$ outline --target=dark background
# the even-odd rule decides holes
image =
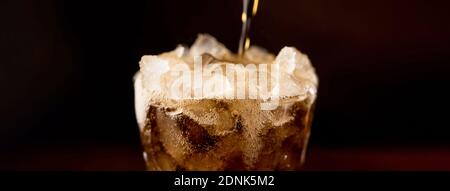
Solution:
[[[139,134],[134,113],[132,76],[138,69],[138,62],[143,54],[156,54],[173,49],[178,44],[191,44],[199,33],[210,33],[232,50],[236,51],[241,28],[240,15],[243,2],[226,0],[111,1],[3,0],[0,4],[0,152],[1,168],[11,169],[46,168],[77,169],[76,161],[91,157],[91,163],[84,165],[83,169],[95,169],[102,160],[112,160],[122,168],[141,169]],[[450,52],[450,14],[448,1],[392,0],[372,0],[368,1],[350,0],[261,0],[258,12],[252,23],[251,36],[252,42],[276,53],[285,45],[294,46],[309,56],[319,76],[320,84],[312,136],[312,147],[367,148],[379,147],[426,148],[438,148],[450,144],[450,132],[448,120]],[[65,160],[70,158],[72,166],[54,160]],[[121,159],[137,164],[123,166]],[[116,155],[115,149],[123,150]]]

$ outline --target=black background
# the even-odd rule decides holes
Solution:
[[[241,1],[220,0],[112,1],[2,0],[0,5],[0,148],[5,152],[17,154],[27,147],[64,147],[68,145],[132,145],[139,151],[139,135],[134,113],[132,77],[137,70],[140,57],[145,54],[156,54],[173,49],[178,44],[191,44],[199,32],[212,34],[232,50],[236,52],[241,26],[240,19]],[[294,46],[309,56],[319,76],[320,84],[312,136],[313,144],[329,146],[408,145],[447,145],[450,141],[449,117],[448,113],[450,54],[450,14],[448,1],[392,0],[361,1],[355,0],[261,0],[258,13],[253,21],[251,32],[252,42],[276,53],[285,45]]]

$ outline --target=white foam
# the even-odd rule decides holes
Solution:
[[[233,54],[222,44],[213,37],[208,35],[200,35],[190,49],[185,47],[179,46],[173,51],[156,56],[143,56],[140,62],[140,73],[142,73],[142,80],[143,88],[152,95],[159,95],[166,99],[174,98],[173,94],[174,85],[181,85],[176,83],[184,82],[185,90],[190,90],[190,92],[183,92],[192,95],[188,98],[202,99],[207,98],[220,98],[231,91],[236,92],[236,87],[241,87],[246,84],[247,89],[247,93],[263,87],[259,84],[251,84],[247,81],[237,81],[238,86],[234,86],[234,81],[225,75],[225,70],[220,74],[216,74],[208,76],[203,76],[203,84],[214,84],[222,86],[223,91],[214,91],[203,94],[193,94],[195,88],[201,88],[194,80],[186,84],[187,76],[175,75],[182,70],[189,70],[193,76],[194,68],[194,56],[199,56],[207,53],[211,55],[223,65],[230,64],[244,64],[253,63],[260,64],[264,63],[268,66],[274,65],[278,65],[280,69],[279,78],[279,84],[272,84],[269,88],[270,94],[261,97],[273,97],[275,96],[284,97],[304,95],[310,92],[315,92],[318,84],[318,80],[313,68],[307,56],[293,47],[284,47],[274,59],[273,55],[258,47],[252,47],[247,51],[242,59]],[[239,70],[245,69],[245,72],[252,72],[245,68],[240,67]],[[263,75],[264,72],[257,70],[258,75]]]

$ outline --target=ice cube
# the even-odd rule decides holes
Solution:
[[[193,45],[191,46],[190,51],[190,55],[193,56],[200,56],[205,53],[208,53],[218,59],[223,59],[230,55],[230,51],[221,43],[219,42],[213,37],[207,34],[199,34],[197,38]]]
[[[306,97],[308,92],[315,92],[318,81],[313,68],[307,56],[303,54],[296,49],[292,47],[284,47],[279,53],[273,63],[279,65],[280,69],[280,96],[302,96]]]
[[[151,74],[161,74],[166,72],[169,71],[169,63],[167,60],[159,58],[158,56],[144,56],[141,58],[140,65],[141,69],[140,71],[147,77]]]
[[[202,100],[198,101],[190,101],[182,106],[183,108],[183,114],[187,115],[191,119],[207,131],[209,135],[216,136],[222,136],[231,133],[234,129],[235,123],[235,119],[232,115],[228,107],[228,103],[224,101],[214,100]]]
[[[288,74],[296,76],[297,81],[303,80],[312,83],[313,85],[317,85],[318,81],[317,77],[309,59],[307,55],[303,54],[294,47],[284,47],[279,53],[275,59],[274,64],[280,64],[280,69]]]
[[[185,156],[191,153],[191,148],[188,142],[188,137],[184,136],[182,131],[175,121],[166,115],[164,111],[160,107],[156,111],[156,128],[160,135],[159,139],[163,146],[166,152],[178,162],[182,162],[184,160]]]
[[[176,116],[176,121],[178,128],[182,131],[183,135],[189,143],[192,149],[192,153],[205,151],[211,148],[216,142],[216,140],[214,136],[209,135],[209,134],[204,128],[189,117],[185,115],[181,114]]]

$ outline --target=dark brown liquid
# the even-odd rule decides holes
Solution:
[[[245,159],[245,147],[249,144],[245,140],[246,136],[243,132],[246,127],[242,124],[243,117],[228,110],[227,103],[222,100],[200,100],[201,104],[207,102],[219,107],[226,117],[219,121],[226,123],[230,122],[230,132],[222,135],[215,135],[211,134],[208,128],[221,128],[217,126],[201,125],[186,115],[180,113],[175,115],[171,114],[176,108],[167,108],[154,105],[150,105],[145,126],[141,134],[148,170],[205,170],[297,170],[301,168],[310,131],[310,125],[312,109],[306,101],[296,102],[286,110],[287,114],[294,117],[295,119],[280,126],[274,126],[271,124],[266,124],[262,131],[254,135],[261,138],[261,147],[255,160],[250,165]]]

